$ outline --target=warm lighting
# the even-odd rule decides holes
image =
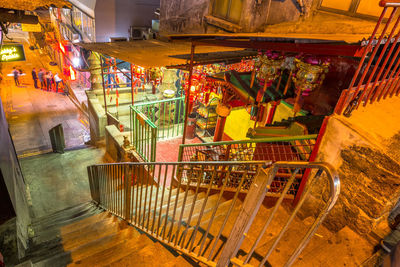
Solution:
[[[65,49],[62,43],[60,41],[59,46],[59,47],[62,53],[65,54]]]
[[[72,66],[69,67],[70,73],[70,79],[71,81],[75,81],[76,79],[76,73],[74,69],[73,70]]]
[[[196,90],[196,88],[193,84],[190,89],[191,92],[195,92]]]
[[[75,68],[78,68],[80,65],[80,58],[79,57],[75,57],[72,59],[72,63]]]

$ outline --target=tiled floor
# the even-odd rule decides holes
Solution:
[[[156,155],[156,162],[177,162],[178,158],[179,150],[179,145],[182,144],[182,136],[177,138],[157,142]],[[185,143],[187,144],[202,143],[200,139],[196,137],[193,139],[186,139]]]

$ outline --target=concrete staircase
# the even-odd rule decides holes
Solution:
[[[35,220],[32,226],[34,233],[26,257],[20,262],[24,262],[22,266],[54,267],[63,266],[190,266],[196,264],[186,260],[180,254],[168,249],[150,237],[109,212],[101,209],[90,203],[85,203],[69,208]]]
[[[218,190],[207,193],[206,189],[184,188],[166,188],[163,193],[162,186],[139,184],[132,187],[132,213],[129,220],[123,220],[114,214],[121,214],[125,210],[116,208],[112,213],[104,210],[91,203],[85,203],[35,220],[33,224],[34,235],[25,260],[30,260],[34,266],[153,266],[205,266],[195,257],[191,258],[182,253],[184,249],[193,255],[200,253],[201,258],[217,262],[235,223],[243,204],[244,196],[239,194],[236,199],[231,191],[221,194]],[[296,217],[281,241],[266,264],[274,266],[282,266],[300,241],[312,222]],[[283,203],[258,246],[248,264],[258,266],[277,236],[290,215],[291,205]],[[266,199],[257,214],[236,257],[240,261],[244,260],[272,210],[276,199]],[[329,251],[330,244],[318,239],[310,244],[310,249],[320,251],[322,246]],[[111,196],[116,206],[124,207],[124,200],[121,196],[122,187]],[[299,266],[314,266],[314,258],[307,260],[305,257]],[[159,241],[154,237],[158,236]]]

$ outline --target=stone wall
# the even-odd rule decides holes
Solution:
[[[329,119],[326,132],[321,144],[320,150],[316,161],[324,161],[330,163],[338,170],[341,184],[341,191],[338,201],[324,223],[331,231],[338,231],[346,226],[360,234],[369,234],[380,224],[387,220],[389,213],[400,197],[400,118],[398,111],[400,104],[400,98],[396,97],[357,109],[349,119],[342,116],[334,116]],[[318,208],[327,195],[324,189],[315,190],[313,196],[322,196],[323,199],[312,198],[306,204],[303,216],[316,215]]]
[[[300,17],[302,9],[297,1],[287,0],[272,0],[269,10],[269,0],[261,0],[257,1],[251,0],[243,0],[242,12],[240,21],[236,24],[213,18],[212,13],[212,1],[208,0],[200,0],[196,1],[190,0],[161,0],[160,30],[161,34],[182,33],[212,33],[221,31],[240,32],[257,32],[264,31],[266,25],[298,20]],[[306,16],[310,13],[312,0],[304,0],[303,15]]]

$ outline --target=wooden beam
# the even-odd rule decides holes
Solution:
[[[342,56],[361,57],[363,53],[364,49],[361,45],[357,45],[320,43],[291,43],[260,41],[250,39],[244,40],[238,41],[240,40],[214,39],[209,39],[205,40],[197,40],[192,42],[197,46],[219,46],[241,48],[245,48],[267,50],[283,51],[288,52],[303,53],[307,53],[316,55],[337,56]]]

